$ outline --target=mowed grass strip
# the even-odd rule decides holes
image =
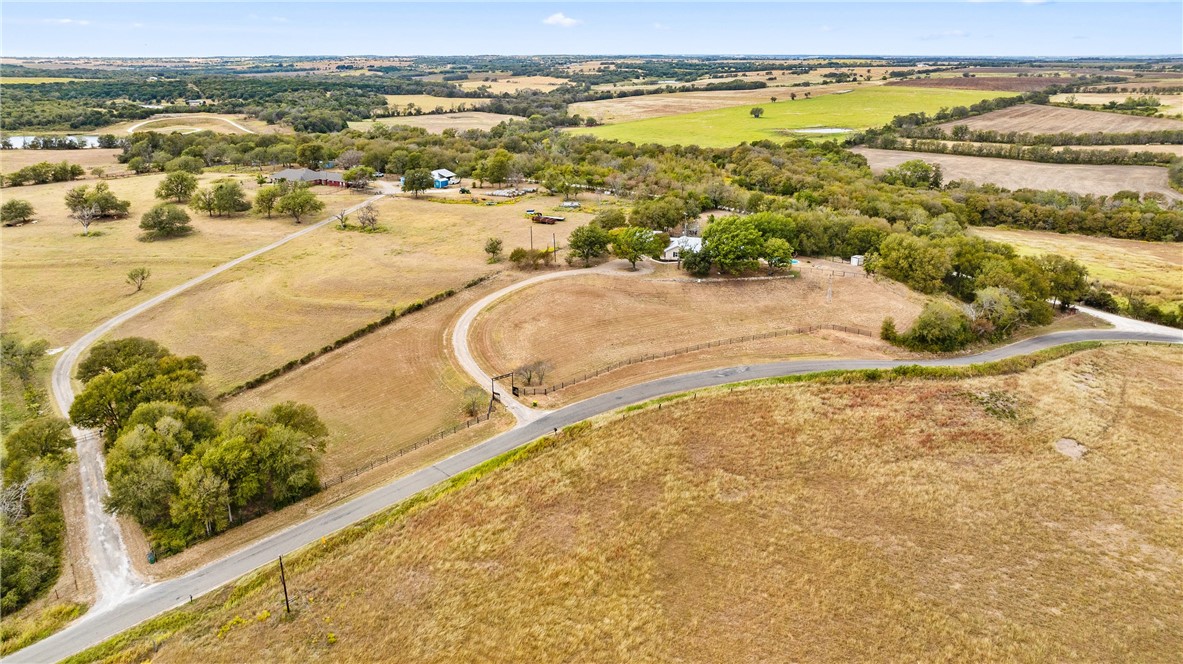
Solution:
[[[810,136],[810,134],[792,134],[791,130],[814,128],[840,128],[854,130],[884,125],[897,115],[921,111],[933,113],[944,107],[967,106],[982,100],[1007,95],[999,92],[877,86],[860,88],[851,83],[851,93],[829,94],[808,99],[800,98],[794,101],[763,102],[746,106],[727,108],[572,130],[577,133],[637,143],[694,144],[709,147],[725,147],[764,139],[785,140],[791,136]],[[751,116],[750,109],[756,106],[764,108],[764,116],[758,119]],[[775,90],[767,94],[780,98],[787,97],[789,91]]]
[[[220,219],[190,211],[194,233],[186,237],[145,243],[138,241],[140,216],[160,201],[153,194],[163,177],[163,173],[110,180],[107,184],[115,195],[132,203],[128,218],[92,223],[90,237],[81,237],[82,227],[70,217],[63,198],[70,189],[82,185],[94,186],[95,181],[67,182],[4,189],[4,196],[26,200],[35,208],[37,223],[0,229],[0,259],[3,263],[3,329],[33,338],[44,338],[54,346],[67,344],[102,321],[207,270],[299,229],[289,218],[268,219],[246,215]],[[220,178],[235,177],[251,196],[257,188],[253,176],[209,173],[198,176],[203,187]],[[143,266],[153,272],[139,293],[125,281],[128,270]],[[330,201],[338,192],[324,191]]]
[[[484,366],[495,374],[511,371],[528,362],[544,359],[555,367],[545,380],[546,385],[573,378],[623,360],[732,337],[827,323],[861,327],[877,333],[883,318],[891,315],[903,329],[919,314],[924,299],[893,283],[854,277],[833,279],[832,296],[827,303],[828,277],[802,261],[799,278],[791,279],[696,283],[671,266],[660,267],[654,277],[593,275],[543,282],[512,294],[490,306],[476,319],[471,336],[473,351]],[[808,342],[797,351],[808,354],[825,352]],[[697,363],[699,357],[688,354],[673,362]],[[773,346],[793,353],[783,341]]]
[[[528,208],[547,208],[557,204],[557,197],[537,197],[492,207],[387,197],[377,205],[380,223],[388,232],[370,234],[328,226],[225,273],[119,327],[112,336],[142,336],[156,339],[177,353],[200,355],[209,366],[208,382],[215,391],[223,391],[328,344],[398,308],[448,289],[458,289],[472,279],[498,269],[487,264],[483,248],[487,237],[503,237],[507,254],[514,246],[529,246],[530,223],[523,213]],[[553,231],[561,246],[579,218],[591,216],[577,212],[561,225],[547,228],[546,242]],[[325,216],[356,201],[351,199],[328,205]]]
[[[1165,433],[1183,427],[1176,376],[1183,370],[1183,350],[1164,347],[1114,346],[1080,352],[1019,374],[970,379],[751,386],[674,399],[592,427],[578,426],[556,440],[495,461],[458,484],[452,481],[286,560],[293,613],[286,618],[276,570],[268,569],[69,660],[228,661],[247,651],[271,661],[362,660],[392,652],[405,662],[602,660],[689,661],[927,661],[1172,660],[1183,647],[1183,531],[1177,519],[1183,494],[1181,442]],[[1063,436],[1089,448],[1082,460],[1069,459],[1052,447]]]
[[[1078,260],[1088,268],[1090,280],[1096,280],[1104,287],[1119,296],[1134,294],[1152,303],[1183,307],[1183,243],[1160,243],[1035,231],[974,227],[971,234],[1013,245],[1021,255],[1059,254]]]

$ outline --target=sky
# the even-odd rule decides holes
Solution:
[[[87,56],[414,55],[648,54],[1052,56],[1178,55],[1183,52],[1183,4],[1180,0],[1112,2],[1075,1],[817,2],[571,2],[247,2],[24,2],[4,0],[0,8],[0,53],[4,56]]]

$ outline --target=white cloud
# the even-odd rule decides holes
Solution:
[[[65,18],[58,19],[45,19],[42,23],[62,25],[74,25],[85,26],[91,23],[89,20],[85,20]]]
[[[542,20],[543,24],[558,26],[565,28],[570,28],[580,24],[583,21],[566,16],[563,12],[558,12]]]

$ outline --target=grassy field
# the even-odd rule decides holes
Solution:
[[[917,159],[941,166],[945,182],[964,179],[979,183],[990,183],[1010,189],[1028,188],[1061,190],[1083,194],[1108,195],[1124,190],[1161,193],[1169,200],[1182,200],[1183,196],[1169,186],[1167,179],[1167,169],[1156,166],[1093,165],[1041,163],[1010,159],[865,148],[860,146],[851,150],[866,157],[871,168],[877,173],[905,162]]]
[[[296,230],[291,220],[278,217],[270,220],[248,216],[212,219],[202,214],[191,214],[196,233],[184,238],[148,243],[138,241],[140,216],[159,201],[152,195],[164,174],[155,174],[113,180],[108,183],[115,195],[132,202],[129,218],[93,223],[91,237],[81,237],[82,227],[69,217],[63,199],[66,192],[80,183],[60,183],[5,189],[4,195],[29,201],[37,212],[37,223],[0,230],[0,258],[3,262],[2,328],[32,338],[44,338],[54,346],[65,345],[107,318],[219,264]],[[144,266],[153,273],[139,294],[124,281],[129,269]],[[257,187],[252,176],[237,175],[249,195]],[[223,174],[205,174],[198,177],[203,184],[227,176]],[[331,202],[340,191],[326,187],[323,193]]]
[[[465,90],[474,90],[483,86],[487,86],[492,94],[508,93],[512,94],[522,90],[538,90],[544,92],[548,92],[561,85],[567,83],[566,79],[547,76],[513,76],[507,73],[491,75],[486,74],[472,75],[469,80],[454,82]],[[494,79],[487,81],[481,80],[487,77]]]
[[[1183,427],[1179,404],[1183,350],[1124,346],[1081,352],[1016,375],[976,379],[768,386],[701,394],[605,421],[490,467],[459,487],[446,488],[285,560],[293,613],[285,617],[275,569],[267,570],[135,629],[75,661],[232,661],[249,651],[269,661],[364,660],[389,652],[406,662],[496,661],[1172,661],[1183,647],[1183,531],[1177,518],[1183,494],[1183,449],[1179,437],[1162,434]],[[1089,449],[1081,461],[1059,454],[1052,444],[1067,436]]]
[[[176,114],[160,114],[146,120],[136,120],[118,123],[95,130],[96,134],[114,134],[119,137],[128,134],[130,130],[139,131],[155,131],[165,133],[179,132],[188,133],[195,131],[212,131],[216,133],[239,134],[246,133],[224,120],[231,120],[239,125],[259,134],[280,133],[290,133],[292,129],[279,125],[269,125],[265,122],[243,115],[207,113],[178,113]]]
[[[447,129],[454,129],[458,131],[464,131],[470,129],[488,130],[503,122],[516,120],[521,121],[525,119],[515,116],[492,113],[469,111],[469,112],[381,118],[374,120],[349,122],[350,128],[364,131],[376,123],[390,125],[402,125],[425,128],[432,133],[441,133]]]
[[[127,172],[126,167],[115,158],[122,153],[121,149],[88,148],[73,150],[40,150],[28,149],[0,150],[0,173],[10,173],[26,166],[41,162],[59,163],[64,160],[81,166],[89,170],[94,167],[102,167],[107,174],[111,174]],[[20,198],[20,188],[4,189],[5,198],[10,197]]]
[[[893,316],[901,327],[907,327],[919,312],[924,299],[895,284],[854,277],[833,279],[832,303],[827,301],[828,278],[804,266],[798,279],[697,283],[684,277],[672,266],[663,266],[651,277],[592,275],[540,283],[506,297],[489,307],[475,322],[471,337],[477,358],[494,374],[505,373],[534,360],[547,360],[555,367],[545,383],[563,381],[618,361],[710,341],[774,330],[829,323],[861,327],[876,333],[884,317]],[[765,345],[771,359],[788,355],[831,355],[861,349],[816,343],[811,337],[786,338]],[[693,354],[667,360],[668,371],[675,371],[682,364],[701,361]],[[891,347],[876,340],[861,352],[887,352]],[[726,365],[729,358],[722,353],[717,361]]]
[[[322,346],[382,316],[395,306],[401,307],[500,268],[488,265],[482,248],[488,236],[502,237],[507,251],[529,243],[530,224],[523,210],[553,204],[558,198],[538,197],[492,207],[404,198],[385,199],[379,206],[380,221],[390,232],[370,234],[327,227],[228,272],[131,321],[112,333],[117,336],[145,336],[157,339],[176,352],[202,356],[209,366],[209,382],[218,390],[226,389]],[[538,245],[554,231],[560,243],[586,213],[576,213],[564,224],[538,232]],[[218,311],[218,316],[194,317],[192,311]]]
[[[972,230],[975,235],[1012,244],[1022,255],[1036,255],[1044,253],[1055,253],[1076,259],[1088,268],[1090,277],[1118,295],[1133,293],[1155,304],[1173,304],[1177,307],[1183,307],[1183,245],[1176,243],[1160,243],[1021,230],[1003,230],[995,228],[977,227]]]
[[[427,95],[407,94],[409,95],[384,95],[389,107],[401,110],[413,103],[416,108],[426,111],[433,111],[438,108],[442,108],[448,111],[453,111],[459,106],[470,108],[488,101],[488,98],[438,97]]]
[[[1067,93],[1055,95],[1050,99],[1054,102],[1067,102],[1071,99],[1080,104],[1094,104],[1101,105],[1113,102],[1120,103],[1131,97],[1141,97],[1146,95],[1122,93]],[[1165,95],[1148,95],[1157,98],[1160,102],[1159,112],[1170,115],[1177,115],[1183,113],[1183,94],[1167,94]]]
[[[63,83],[75,81],[89,80],[91,79],[84,79],[63,77],[59,78],[55,77],[6,77],[0,77],[0,85],[7,84],[36,84],[59,83]]]
[[[938,125],[948,131],[956,125],[965,125],[974,130],[993,130],[1001,132],[1041,133],[1086,133],[1097,132],[1112,133],[1161,130],[1183,130],[1183,121],[1050,106],[1024,104]]]
[[[972,104],[985,98],[996,97],[1000,93],[878,86],[861,88],[846,94],[831,94],[808,99],[757,104],[766,110],[762,119],[750,116],[748,106],[726,108],[575,130],[575,132],[636,143],[695,144],[711,147],[733,146],[741,142],[767,139],[782,140],[795,134],[791,131],[813,128],[833,128],[856,129],[882,125],[898,114],[923,111],[934,112],[943,107]]]

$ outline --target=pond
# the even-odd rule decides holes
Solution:
[[[24,149],[38,139],[69,139],[87,148],[98,147],[98,135],[78,135],[56,136],[36,136],[22,135],[20,136],[8,136],[6,139],[13,149]]]

